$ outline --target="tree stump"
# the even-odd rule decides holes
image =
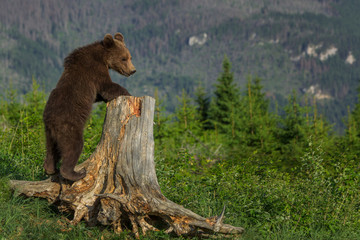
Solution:
[[[228,235],[239,234],[243,233],[244,228],[223,224],[224,211],[219,217],[204,218],[181,206],[169,200],[161,193],[155,170],[154,155],[153,120],[155,101],[152,97],[128,97],[122,96],[107,103],[107,111],[101,139],[95,151],[87,160],[76,167],[76,172],[85,167],[87,174],[83,179],[76,182],[70,182],[57,175],[43,181],[21,181],[15,180],[11,181],[11,186],[17,193],[30,197],[36,197],[45,198],[52,203],[57,205],[60,210],[73,213],[74,217],[71,223],[76,224],[83,220],[92,225],[100,223],[104,225],[113,225],[115,232],[121,232],[124,227],[129,227],[138,239],[140,232],[145,235],[148,230],[158,231],[163,228],[168,233],[174,232],[178,235],[191,235],[195,234],[206,235],[217,233]]]

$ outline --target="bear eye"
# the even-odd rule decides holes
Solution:
[[[122,61],[127,61],[127,59],[126,58],[122,58]]]

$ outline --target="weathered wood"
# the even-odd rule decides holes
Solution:
[[[48,199],[52,203],[57,204],[60,210],[74,213],[74,217],[71,223],[76,224],[83,219],[91,225],[99,223],[113,226],[116,232],[121,232],[126,223],[130,221],[132,230],[136,237],[139,237],[140,231],[145,235],[148,230],[155,231],[159,230],[152,224],[159,219],[167,233],[173,232],[179,235],[201,234],[206,235],[215,233],[230,234],[240,234],[245,230],[240,227],[235,227],[222,223],[224,210],[220,217],[204,218],[189,210],[169,200],[161,193],[155,170],[154,155],[153,124],[153,118],[155,102],[153,98],[147,97],[120,97],[107,104],[107,111],[101,139],[94,153],[84,162],[76,167],[76,172],[85,167],[87,175],[79,181],[72,183],[58,176],[44,181],[32,182],[12,180],[11,185],[18,193],[31,197],[40,197]]]

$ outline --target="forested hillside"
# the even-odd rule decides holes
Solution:
[[[2,0],[0,10],[0,86],[2,90],[12,86],[25,94],[30,88],[33,75],[48,92],[54,87],[62,71],[63,58],[74,48],[102,39],[105,33],[122,32],[133,57],[133,61],[138,71],[129,80],[114,74],[112,79],[124,85],[135,95],[153,95],[157,87],[160,98],[167,102],[166,109],[172,113],[177,103],[176,95],[180,95],[184,88],[192,97],[197,86],[201,84],[210,95],[219,72],[224,55],[228,56],[233,65],[235,81],[239,86],[245,85],[248,75],[256,76],[262,79],[266,95],[270,100],[273,110],[277,105],[284,106],[288,95],[294,90],[301,96],[305,94],[313,98],[312,104],[316,103],[320,113],[325,115],[331,123],[337,123],[336,128],[342,127],[342,120],[347,114],[347,107],[353,108],[356,98],[356,91],[359,82],[360,34],[360,24],[357,18],[360,7],[360,2],[356,0],[231,0],[224,1],[212,0],[205,1],[195,0],[174,1],[156,0],[125,0],[120,2],[113,0],[40,1]]]

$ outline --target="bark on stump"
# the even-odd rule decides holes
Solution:
[[[76,172],[85,167],[87,175],[79,181],[72,183],[58,176],[53,177],[46,180],[33,182],[13,180],[11,184],[17,193],[30,197],[38,197],[45,198],[52,203],[57,205],[60,210],[74,213],[74,217],[71,223],[76,224],[83,220],[92,225],[99,223],[113,226],[116,232],[121,232],[125,226],[129,226],[138,239],[141,230],[143,235],[149,230],[166,229],[167,234],[173,232],[179,235],[210,235],[216,233],[228,235],[237,235],[243,233],[244,228],[223,224],[224,210],[219,217],[204,218],[185,208],[169,200],[161,193],[155,170],[154,155],[153,120],[155,101],[152,97],[126,97],[122,96],[108,103],[106,116],[101,139],[96,149],[89,159],[76,167]]]

